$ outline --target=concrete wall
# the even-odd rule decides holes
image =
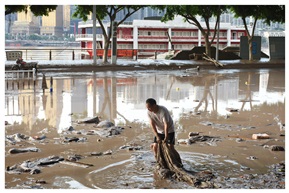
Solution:
[[[252,42],[252,48],[253,60],[260,60],[261,58],[261,36],[254,36]],[[246,36],[241,36],[240,43],[240,57],[243,59],[248,60],[249,58],[249,54],[248,37]]]
[[[285,59],[285,37],[269,37],[269,47],[270,55],[270,59]]]

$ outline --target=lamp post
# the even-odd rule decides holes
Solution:
[[[96,47],[96,5],[93,5],[93,65],[96,65],[97,63],[96,58],[97,60]]]

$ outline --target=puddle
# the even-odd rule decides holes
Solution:
[[[88,174],[88,180],[92,183],[94,187],[105,189],[117,188],[122,189],[132,189],[159,188],[157,184],[162,184],[161,188],[170,189],[175,189],[192,188],[192,186],[184,182],[175,182],[169,179],[162,179],[155,173],[154,168],[155,166],[153,153],[149,152],[133,155],[131,159],[126,160],[106,166],[106,167],[93,171]],[[188,152],[181,152],[180,154],[185,170],[190,171],[196,172],[203,171],[209,171],[213,172],[217,176],[223,176],[238,177],[244,174],[243,166],[236,161],[227,159],[223,156],[209,154],[205,154]]]

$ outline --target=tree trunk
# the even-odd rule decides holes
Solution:
[[[252,61],[253,61],[252,48],[252,37],[249,37],[248,35],[248,39],[249,53],[249,60]]]
[[[205,41],[206,53],[210,58],[211,56],[211,45],[209,41],[209,37],[207,36],[205,36]]]
[[[105,40],[104,46],[103,59],[103,63],[108,63],[108,54],[109,40]]]

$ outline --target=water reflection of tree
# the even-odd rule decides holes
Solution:
[[[212,86],[213,82],[214,79],[215,81],[216,75],[207,75],[206,77],[202,77],[203,82],[204,86],[204,91],[202,99],[200,100],[198,104],[195,108],[194,110],[195,112],[199,111],[199,108],[203,105],[201,104],[205,103],[205,106],[204,111],[207,111],[208,103],[208,98],[210,97],[212,101],[212,108],[214,112],[215,110],[214,99],[213,95],[210,90],[210,86]]]
[[[104,95],[104,100],[102,106],[102,108],[99,113],[102,115],[105,115],[105,110],[108,103],[109,106],[109,110],[111,106],[111,105],[109,93],[108,88],[108,82],[107,77],[104,77],[103,79]],[[109,116],[105,116],[106,118]]]
[[[245,83],[247,88],[246,93],[246,95],[244,99],[242,100],[240,101],[242,101],[242,105],[240,111],[243,111],[244,107],[247,101],[248,102],[250,103],[250,109],[252,109],[252,98],[251,85],[252,85],[251,81],[251,77],[252,73],[250,72],[248,72],[248,77],[246,82]]]
[[[115,77],[103,77],[102,80],[104,92],[104,99],[101,106],[101,110],[97,113],[98,114],[104,119],[108,119],[111,121],[113,121],[117,116],[118,115],[124,119],[126,124],[130,124],[131,122],[123,115],[117,111],[117,78]],[[96,103],[96,89],[94,85],[94,87],[93,92],[93,101],[94,107]],[[94,81],[94,84],[95,86],[96,84],[96,77],[93,77]],[[94,115],[96,115],[95,108],[93,112],[95,113]],[[109,87],[109,85],[109,78],[111,83]],[[108,108],[108,114],[106,111]],[[111,88],[111,90],[108,89]]]

